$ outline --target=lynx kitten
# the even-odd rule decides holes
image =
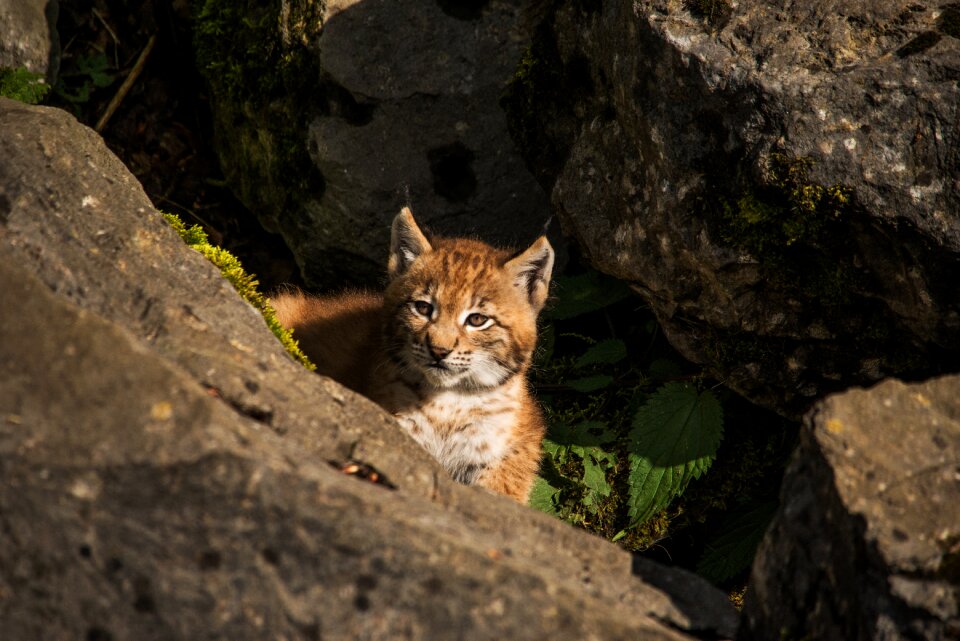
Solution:
[[[546,299],[555,254],[544,236],[518,255],[475,240],[426,237],[418,227],[408,207],[403,209],[393,222],[388,270],[390,282],[383,294],[355,293],[315,297],[296,292],[281,294],[272,301],[281,323],[294,331],[304,352],[318,365],[318,371],[371,398],[396,416],[402,426],[460,482],[479,485],[525,503],[537,469],[545,423],[529,391],[526,376],[536,341],[536,318]]]

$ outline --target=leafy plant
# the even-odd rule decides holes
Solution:
[[[176,214],[163,214],[164,218],[178,233],[186,244],[202,254],[220,269],[221,273],[233,286],[241,296],[261,313],[267,325],[294,359],[309,369],[314,370],[315,366],[300,349],[290,330],[283,328],[280,324],[273,309],[265,297],[257,290],[258,282],[254,276],[246,273],[238,259],[229,252],[210,243],[207,235],[199,225],[186,226]]]
[[[677,356],[663,338],[655,318],[634,299],[624,284],[589,270],[576,276],[556,278],[554,304],[545,314],[533,378],[548,421],[541,468],[530,497],[531,506],[610,539],[631,550],[657,555],[657,550],[715,582],[742,592],[746,570],[777,502],[770,496],[792,443],[791,428],[774,416],[763,413],[711,381],[703,371]]]
[[[575,276],[556,279],[557,301],[545,315],[549,323],[542,332],[545,345],[538,361],[538,386],[550,426],[544,444],[544,462],[532,494],[530,505],[617,540],[645,525],[709,467],[719,443],[722,426],[722,409],[710,391],[699,392],[693,379],[665,383],[663,376],[683,378],[680,365],[651,352],[649,346],[658,333],[658,326],[641,313],[623,336],[614,336],[612,310],[631,304],[629,289],[622,283],[590,271]],[[641,548],[649,544],[661,533],[650,531],[629,541],[630,547]],[[650,366],[631,358],[630,353],[638,347],[645,347]],[[574,326],[582,331],[561,331]]]
[[[61,71],[55,90],[57,95],[64,100],[77,106],[87,103],[90,99],[92,92],[98,88],[103,88],[111,85],[117,77],[105,53],[78,56],[73,64],[64,67]]]
[[[628,510],[632,526],[640,523],[667,506],[672,499],[682,493],[692,479],[698,478],[707,471],[716,455],[722,434],[722,408],[712,393],[707,391],[698,394],[693,386],[683,383],[667,383],[656,392],[636,414],[633,429],[630,434],[630,462]]]
[[[16,68],[0,68],[0,95],[29,104],[39,104],[51,89],[45,82],[42,74],[33,73],[24,67]]]
[[[732,578],[749,566],[778,505],[773,499],[743,506],[728,515],[721,523],[716,534],[707,544],[703,555],[697,565],[697,573],[718,584]]]

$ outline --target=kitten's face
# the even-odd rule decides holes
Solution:
[[[394,243],[398,258],[391,257],[391,282],[385,294],[385,336],[390,354],[406,369],[418,374],[434,388],[484,389],[497,386],[528,368],[536,340],[536,318],[545,297],[553,255],[548,243],[543,238],[521,255],[512,259],[510,254],[477,241],[461,239],[435,239],[430,243],[421,235],[412,251],[409,244]],[[415,226],[402,231],[419,234]],[[412,216],[400,223],[412,223]]]

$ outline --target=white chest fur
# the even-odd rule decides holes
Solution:
[[[438,460],[456,480],[470,485],[484,468],[498,461],[509,453],[516,429],[519,408],[514,381],[496,389],[479,392],[451,391],[439,391],[413,405],[408,405],[395,413],[400,422],[410,435]]]

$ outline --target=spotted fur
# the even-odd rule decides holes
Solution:
[[[479,485],[526,503],[538,465],[545,422],[525,380],[536,341],[536,318],[546,299],[554,256],[549,242],[543,236],[520,254],[498,249],[476,240],[424,236],[407,207],[394,219],[388,268],[390,282],[382,294],[354,292],[320,298],[295,292],[281,294],[272,301],[282,324],[294,330],[302,349],[319,365],[317,370],[370,397],[398,417],[399,423],[460,482]]]

